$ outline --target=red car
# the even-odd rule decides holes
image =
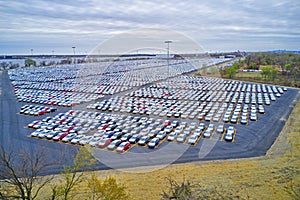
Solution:
[[[123,142],[117,147],[116,151],[121,153],[129,149],[131,146],[130,142],[126,141],[124,142]]]
[[[164,122],[164,126],[166,127],[170,125],[171,123],[171,121],[167,120]]]
[[[30,128],[33,128],[35,124],[36,125],[39,121],[35,120],[37,121],[33,121],[32,123],[28,124],[29,129]]]
[[[99,127],[98,130],[106,130],[109,126],[109,124],[108,123],[104,125]]]
[[[54,137],[53,138],[54,141],[60,141],[61,140],[69,134],[66,132],[60,132],[59,134]]]
[[[103,148],[109,145],[112,141],[112,139],[110,138],[105,138],[101,140],[100,141],[97,145],[98,147]]]

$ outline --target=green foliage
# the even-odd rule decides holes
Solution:
[[[233,67],[230,67],[226,68],[226,73],[229,77],[230,78],[234,78],[236,74],[236,70],[238,70],[236,68],[232,66]]]
[[[249,67],[251,69],[257,69],[257,64],[254,62],[250,62]]]
[[[232,68],[237,69],[235,70],[239,69],[239,64],[236,62],[232,64]]]
[[[286,65],[284,66],[285,70],[289,71],[291,68],[291,64],[289,62],[288,64],[284,64]]]
[[[36,66],[36,61],[35,61],[31,59],[26,59],[25,62],[25,66],[28,67],[32,66]]]
[[[273,67],[263,67],[261,68],[262,72],[262,76],[263,75],[265,79],[272,80],[273,80],[278,76],[278,72],[277,70],[272,68]]]
[[[88,184],[88,188],[89,188],[92,195],[92,199],[95,200],[95,199],[100,200],[122,200],[129,199],[129,198],[125,191],[126,187],[122,185],[118,185],[115,178],[109,177],[105,178],[103,182],[93,173],[90,179],[87,180]]]
[[[73,162],[74,164],[74,170],[85,170],[93,165],[96,161],[96,160],[97,159],[93,158],[91,148],[85,147],[81,147],[77,153],[77,154]]]

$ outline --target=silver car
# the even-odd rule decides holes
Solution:
[[[198,136],[193,134],[193,136],[192,134],[188,140],[188,143],[191,144],[195,144],[197,142],[198,138]]]

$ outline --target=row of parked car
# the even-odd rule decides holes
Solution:
[[[19,113],[22,114],[27,115],[31,115],[35,116],[46,115],[44,114],[49,113],[57,111],[57,108],[53,107],[44,106],[36,105],[25,105],[23,106],[22,106]]]
[[[263,105],[258,105],[240,104],[212,102],[191,101],[181,100],[183,101],[175,100],[170,100],[151,98],[125,97],[121,96],[112,98],[103,100],[99,102],[94,103],[87,106],[88,109],[95,109],[103,112],[117,112],[135,114],[146,116],[152,116],[174,118],[189,119],[194,120],[196,119],[202,121],[213,122],[238,123],[240,116],[241,118],[240,124],[247,124],[249,114],[251,121],[258,121],[258,114],[264,114],[265,110]]]
[[[154,84],[150,86],[145,88],[141,88],[130,93],[130,97],[151,98],[160,98],[172,100],[176,100],[205,101],[233,103],[260,104],[266,104],[270,105],[270,100],[275,101],[277,96],[278,98],[288,89],[274,86],[268,86],[260,84],[255,84],[232,81],[214,78],[207,78],[184,76],[180,76],[173,79]]]
[[[85,145],[123,152],[127,150],[133,145],[137,145],[146,146],[150,148],[155,148],[165,141],[191,144],[195,145],[202,138],[210,138],[214,133],[219,134],[225,133],[224,139],[231,142],[235,136],[229,131],[233,129],[235,135],[235,129],[231,126],[225,129],[224,125],[220,125],[217,127],[212,123],[208,124],[203,122],[199,123],[195,122],[188,123],[184,121],[174,120],[167,120],[159,118],[154,118],[117,114],[103,113],[74,110],[71,110],[65,113],[60,113],[53,117],[47,117],[42,120],[37,120],[27,125],[30,128],[37,129],[31,133],[29,136],[56,141],[61,141],[65,143]]]
[[[60,106],[71,107],[79,104],[82,103],[91,101],[104,97],[104,95],[85,93],[66,92],[58,91],[39,90],[23,89],[15,89],[15,93],[18,100],[19,101],[26,103],[34,103],[48,105]]]

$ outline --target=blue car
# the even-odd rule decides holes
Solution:
[[[153,138],[153,140],[152,138],[148,144],[148,148],[152,148],[153,149],[154,148],[159,144],[160,140],[159,138]]]

